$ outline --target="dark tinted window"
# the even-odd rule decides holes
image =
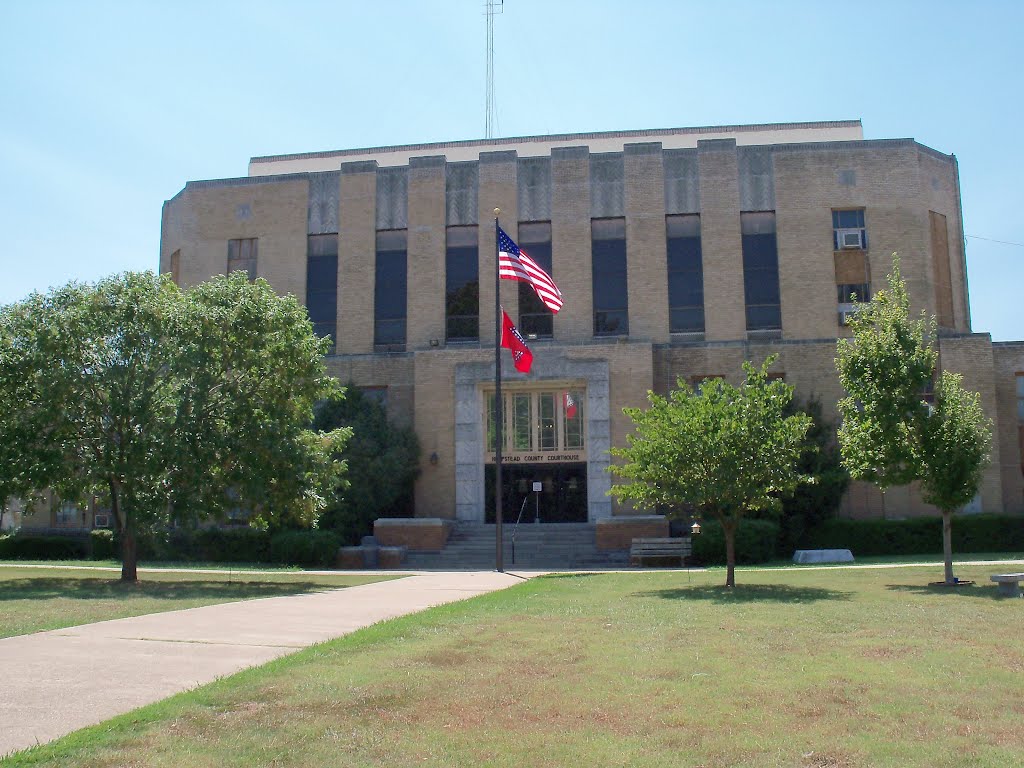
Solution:
[[[375,320],[374,341],[375,345],[390,347],[404,347],[406,336],[407,261],[405,230],[378,231],[377,240],[375,284]]]
[[[774,212],[741,213],[741,224],[747,330],[781,329],[781,317],[778,270],[778,258]]]
[[[594,335],[628,335],[628,303],[625,219],[611,219],[596,219],[592,221],[592,274],[594,321]]]
[[[529,283],[520,281],[518,290],[519,296],[519,331],[530,337],[551,337],[553,333],[553,313],[545,306]],[[552,277],[552,256],[551,227],[549,222],[538,222],[528,223],[524,222],[519,224],[519,239],[517,243],[521,249]]]
[[[668,286],[671,332],[704,332],[704,309],[702,259],[699,215],[674,215],[666,217]]]
[[[332,344],[336,345],[337,291],[337,273],[338,267],[337,234],[308,236],[307,260],[306,305],[316,335],[322,337],[326,336],[331,338]]]
[[[450,341],[479,340],[479,263],[477,226],[461,226],[447,228],[446,269],[446,338]]]

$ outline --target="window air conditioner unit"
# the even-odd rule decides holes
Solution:
[[[840,249],[863,249],[862,231],[859,229],[840,229],[838,232],[838,241]]]
[[[110,528],[109,515],[103,514],[99,514],[95,515],[94,522],[94,527],[99,528]]]

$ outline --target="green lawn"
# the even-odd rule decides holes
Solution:
[[[239,573],[226,570],[215,573],[183,572],[140,572],[140,582],[135,585],[121,585],[118,571],[54,568],[27,568],[16,565],[0,564],[0,638],[105,620],[255,598],[285,595],[363,584],[395,577],[391,575],[370,576],[309,574],[298,571],[276,571]]]
[[[1024,766],[1024,647],[1020,642],[1024,600],[997,599],[988,577],[997,568],[963,565],[958,574],[977,583],[953,589],[928,587],[942,569],[738,571],[739,588],[729,593],[719,586],[722,572],[559,575],[531,580],[511,589],[382,624],[184,694],[10,758],[6,766],[275,766],[473,766],[796,766],[844,768],[863,766]]]

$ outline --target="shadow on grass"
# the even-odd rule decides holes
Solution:
[[[794,604],[810,603],[826,600],[835,600],[848,601],[854,593],[815,587],[796,587],[785,585],[740,585],[732,589],[717,586],[698,586],[648,591],[636,593],[637,596],[677,600],[700,600],[723,604],[770,602]]]
[[[885,587],[890,591],[921,595],[983,598],[987,600],[995,600],[998,596],[995,583],[985,584],[977,583],[955,586],[936,585],[923,583],[921,584],[889,584]]]
[[[85,578],[23,578],[5,580],[0,587],[0,602],[14,600],[45,600],[60,598],[89,600],[96,599],[122,599],[143,598],[192,600],[211,598],[224,599],[283,596],[333,588],[328,585],[306,582],[291,582],[287,583],[203,580],[174,582],[144,581],[129,585],[113,579]]]

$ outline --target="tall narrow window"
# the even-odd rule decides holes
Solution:
[[[748,331],[781,329],[780,297],[775,217],[774,211],[741,213],[741,225],[746,313],[746,326]]]
[[[628,335],[628,302],[625,219],[621,218],[592,220],[592,272],[594,327],[594,336]]]
[[[385,350],[403,350],[406,340],[407,259],[407,229],[378,231],[376,241],[376,260],[374,302],[374,345]]]
[[[227,272],[243,271],[247,273],[249,281],[255,281],[257,274],[257,239],[252,237],[247,239],[232,239],[228,241]]]
[[[553,331],[553,314],[547,309],[530,284],[519,280],[518,284],[519,300],[519,330],[529,338],[551,338]],[[527,254],[543,269],[552,276],[552,246],[550,222],[520,222],[518,232],[520,249]]]
[[[181,286],[180,261],[180,249],[173,252],[170,257],[170,272],[173,282],[178,285]]]
[[[704,308],[702,258],[699,215],[671,215],[666,217],[668,281],[670,320],[670,332],[677,333],[704,332]]]
[[[336,345],[337,291],[337,273],[338,267],[337,234],[310,235],[307,240],[307,264],[306,305],[316,336],[332,338],[332,345]]]
[[[446,340],[451,341],[475,341],[479,339],[479,277],[478,226],[454,226],[447,229],[446,268]]]

